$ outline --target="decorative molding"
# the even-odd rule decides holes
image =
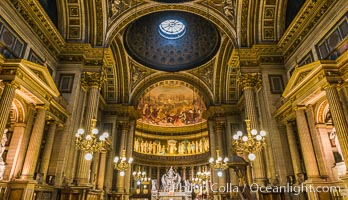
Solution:
[[[243,89],[251,87],[255,87],[257,88],[261,87],[262,83],[262,78],[260,73],[243,73],[238,77],[237,82]]]
[[[65,42],[57,29],[44,10],[41,6],[38,1],[32,0],[20,1],[22,0],[13,0],[9,2],[11,2],[14,6],[18,12],[32,29],[36,33],[38,37],[42,42],[50,51],[54,55],[58,55],[60,51],[64,46]],[[40,24],[35,23],[40,21]]]
[[[314,27],[325,14],[332,5],[339,0],[324,0],[322,1],[306,1],[301,10],[297,16],[293,21],[278,43],[280,47],[284,52],[284,57],[286,61],[290,56],[300,45]]]

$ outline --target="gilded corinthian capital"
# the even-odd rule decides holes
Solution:
[[[92,87],[98,87],[100,88],[102,84],[103,84],[106,79],[105,76],[105,74],[100,72],[83,72],[81,76],[81,83],[83,87],[91,86]]]
[[[242,73],[238,78],[238,80],[237,81],[240,86],[242,86],[243,89],[251,87],[257,87],[257,88],[261,87],[262,80],[261,75],[260,73]]]

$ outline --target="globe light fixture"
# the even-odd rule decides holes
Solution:
[[[241,151],[249,153],[247,158],[251,161],[252,161],[256,159],[256,157],[255,153],[260,152],[262,149],[266,144],[265,140],[266,132],[262,130],[258,133],[259,132],[255,129],[251,130],[250,125],[250,121],[251,120],[247,119],[245,121],[246,125],[247,133],[245,136],[241,131],[237,131],[237,133],[233,135],[233,139],[232,144],[233,148],[237,151]]]
[[[116,156],[114,159],[114,169],[120,171],[120,176],[124,176],[125,175],[125,171],[129,169],[130,168],[134,158],[130,157],[127,162],[126,151],[127,150],[123,149],[120,157]]]
[[[77,130],[76,134],[75,135],[75,144],[77,148],[84,152],[85,152],[84,158],[89,161],[93,159],[93,153],[106,151],[110,151],[111,147],[110,143],[108,139],[109,135],[106,131],[97,138],[97,136],[99,132],[97,128],[96,127],[96,122],[97,120],[93,118],[91,121],[91,126],[90,131],[86,136],[85,131],[85,130],[81,128]]]
[[[220,155],[220,150],[217,149],[216,152],[216,156],[217,156],[215,160],[212,156],[209,160],[210,166],[214,169],[218,171],[217,174],[220,178],[222,175],[222,170],[224,170],[228,168],[227,161],[228,163],[228,159],[226,156],[223,160],[222,157]]]

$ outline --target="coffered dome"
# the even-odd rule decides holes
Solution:
[[[166,11],[162,12],[158,12],[147,15],[135,21],[127,28],[124,39],[126,48],[131,57],[138,62],[148,67],[159,70],[172,72],[190,69],[200,66],[212,58],[216,53],[219,47],[220,41],[219,34],[216,28],[212,23],[197,15],[185,12],[177,11]]]

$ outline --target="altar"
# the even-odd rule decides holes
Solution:
[[[187,179],[183,182],[186,184],[182,185],[181,178],[181,176],[171,167],[166,174],[163,175],[161,179],[161,185],[157,184],[157,180],[152,180],[152,184],[151,197],[152,200],[191,200],[192,198],[192,190],[189,189],[190,184]]]

